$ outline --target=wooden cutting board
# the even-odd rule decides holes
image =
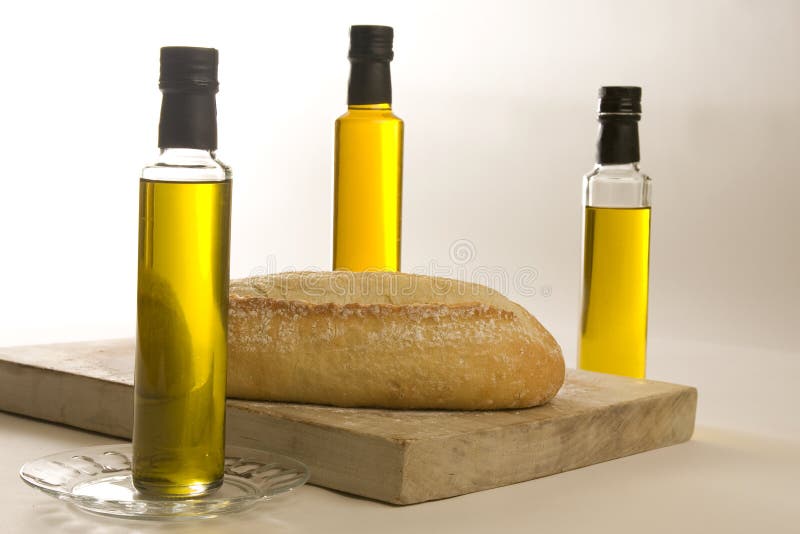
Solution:
[[[227,443],[270,450],[300,459],[311,468],[311,483],[396,504],[410,504],[468,493],[529,480],[689,440],[694,430],[697,391],[690,387],[568,369],[566,383],[556,398],[545,406],[529,409],[486,412],[349,409],[311,405],[228,400]],[[0,349],[0,409],[129,439],[132,427],[134,344],[132,340],[109,340]]]

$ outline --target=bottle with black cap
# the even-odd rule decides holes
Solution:
[[[369,270],[396,271],[400,269],[401,206],[402,188],[403,121],[393,114],[390,62],[393,58],[393,28],[385,26],[352,26],[350,30],[350,45],[349,58],[351,65],[348,93],[348,111],[336,120],[335,131],[333,262],[333,270],[365,271]]]
[[[641,88],[613,86],[600,88],[599,117],[600,123],[596,167],[584,179],[584,233],[581,328],[580,332],[578,366],[586,370],[644,378],[645,374],[648,298],[651,205],[651,180],[639,170],[638,122],[641,115]]]
[[[221,485],[223,479],[231,189],[231,171],[214,156],[217,146],[216,107],[218,52],[211,48],[162,47],[160,85],[163,95],[159,132],[160,155],[155,163],[142,170],[140,189],[136,359],[135,363],[134,413],[132,474],[135,487],[144,494],[173,498],[207,495]]]

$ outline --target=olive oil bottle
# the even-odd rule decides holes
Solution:
[[[160,156],[154,165],[144,168],[140,182],[137,330],[134,399],[133,457],[133,484],[143,493],[166,498],[192,497],[209,493],[221,485],[223,479],[226,375],[231,186],[230,170],[215,158],[217,143],[215,95],[218,89],[217,74],[218,55],[216,49],[181,47],[162,47],[160,87],[163,95],[159,133]]]
[[[351,65],[348,94],[348,111],[337,119],[335,127],[333,270],[365,271],[369,270],[396,271],[400,270],[403,136],[403,121],[393,114],[391,106],[392,98],[390,70],[390,62],[393,58],[393,28],[384,26],[352,26],[350,32],[350,45],[349,58]]]
[[[644,378],[645,374],[648,301],[651,202],[651,180],[639,170],[638,122],[641,114],[641,89],[637,87],[602,87],[600,91],[599,121],[600,125],[597,160],[594,170],[584,178],[584,226],[582,302],[578,365],[581,369]]]

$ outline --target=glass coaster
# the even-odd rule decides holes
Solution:
[[[20,476],[28,484],[52,496],[70,503],[90,512],[110,516],[134,519],[181,520],[215,517],[219,515],[241,511],[279,494],[284,493],[303,485],[309,478],[308,468],[300,462],[278,454],[240,447],[226,447],[224,478],[222,486],[209,496],[181,499],[159,499],[139,494],[133,487],[131,477],[131,443],[88,447],[47,456],[27,463],[20,470]]]

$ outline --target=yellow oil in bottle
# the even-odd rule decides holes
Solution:
[[[609,208],[587,207],[585,212],[582,316],[578,367],[586,370],[644,378],[645,372],[649,262],[650,208]]]
[[[393,114],[389,104],[351,105],[348,112],[336,121],[333,263],[334,270],[366,271],[370,270],[395,271],[400,270],[400,253],[403,121]]]
[[[138,490],[164,497],[182,497],[207,493],[219,485],[223,477],[229,260],[231,182],[161,182],[141,179],[140,186],[139,266],[133,450],[133,480]]]

